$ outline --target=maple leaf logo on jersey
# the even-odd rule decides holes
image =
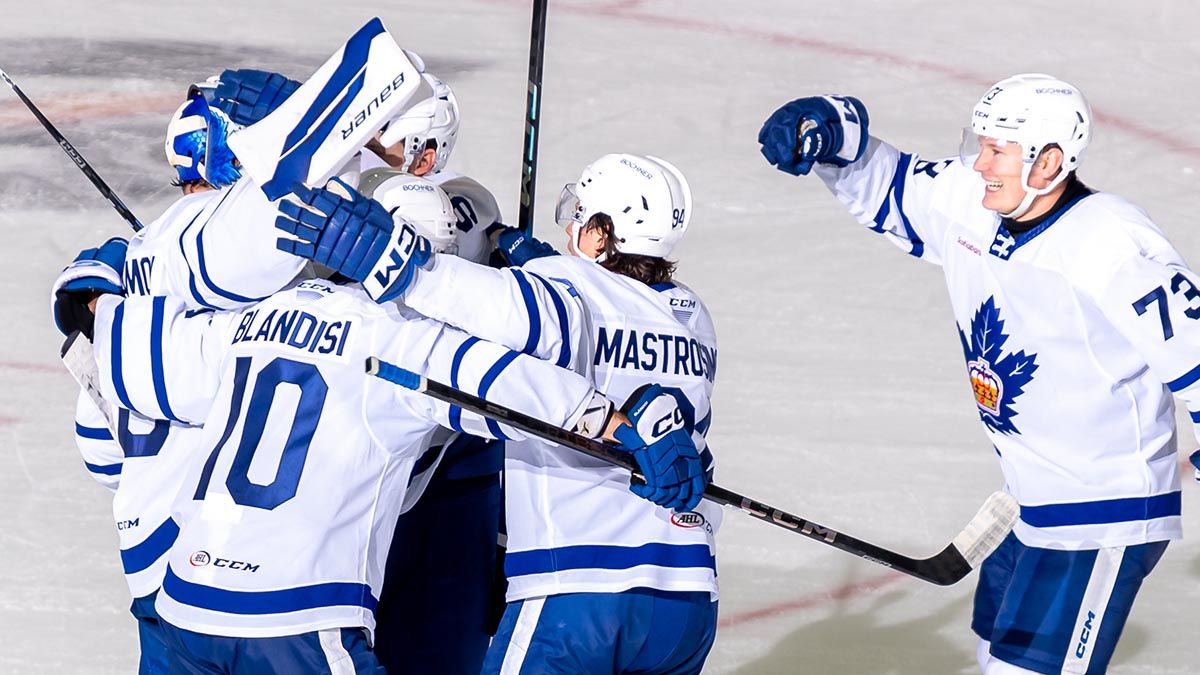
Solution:
[[[1016,398],[1022,394],[1024,386],[1029,383],[1038,367],[1035,354],[1027,354],[1023,351],[1005,353],[1001,350],[1010,337],[1003,331],[1004,325],[993,297],[989,297],[972,318],[969,337],[959,329],[960,339],[967,363],[968,373],[981,419],[986,426],[999,433],[1020,434],[1012,420],[1018,414],[1012,407]]]

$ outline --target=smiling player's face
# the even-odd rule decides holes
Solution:
[[[1002,214],[1011,212],[1021,204],[1026,192],[1022,182],[1022,173],[1023,165],[1020,146],[1016,143],[981,137],[979,141],[980,145],[980,152],[973,165],[974,170],[979,173],[985,182],[985,191],[982,203],[985,208]]]

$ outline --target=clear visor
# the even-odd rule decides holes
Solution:
[[[1016,142],[978,135],[970,126],[963,128],[959,151],[959,159],[967,167],[973,166],[984,146],[992,146],[1001,151],[1005,146]]]
[[[576,192],[576,183],[567,183],[561,190],[555,212],[555,219],[560,227],[569,228],[572,223],[582,224],[583,209]]]

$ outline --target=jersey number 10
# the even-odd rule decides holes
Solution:
[[[316,365],[277,357],[258,373],[246,410],[246,417],[239,443],[225,483],[232,499],[236,504],[271,510],[294,498],[312,439],[322,411],[328,386]],[[262,485],[252,482],[248,474],[255,453],[259,446],[279,385],[284,383],[299,386],[300,394],[274,479],[270,484]],[[219,454],[238,424],[252,357],[237,357],[235,364],[235,380],[231,400],[229,417],[222,435],[206,462],[193,499],[204,499]]]

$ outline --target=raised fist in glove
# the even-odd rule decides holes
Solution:
[[[845,166],[861,158],[867,145],[869,120],[866,109],[858,98],[838,96],[821,96],[796,99],[779,108],[764,123],[758,135],[762,155],[780,170],[795,175],[807,175],[816,162]]]
[[[277,248],[325,266],[355,281],[361,282],[370,297],[380,303],[400,297],[411,283],[417,268],[425,264],[431,256],[430,244],[409,222],[394,218],[381,204],[358,193],[340,179],[334,177],[323,188],[293,187],[293,199],[285,198],[279,202],[280,215],[276,221],[276,228],[296,237],[277,239]]]
[[[300,86],[300,82],[288,78],[280,74],[269,71],[247,69],[227,70],[223,71],[219,77],[219,82],[213,93],[213,105],[228,114],[232,121],[243,126],[252,124],[264,118],[277,108]]]
[[[632,426],[624,425],[617,429],[614,434],[622,449],[633,454],[647,483],[631,485],[630,490],[639,496],[666,508],[684,512],[693,509],[701,500],[707,481],[700,457],[689,431],[685,428],[684,417],[676,398],[657,384],[642,386],[632,394],[622,409]]]
[[[113,237],[97,248],[84,249],[59,275],[53,285],[51,295],[52,312],[57,328],[66,336],[79,329],[90,341],[93,332],[94,316],[88,306],[95,297],[104,293],[123,294],[122,273],[128,246],[127,240]]]

